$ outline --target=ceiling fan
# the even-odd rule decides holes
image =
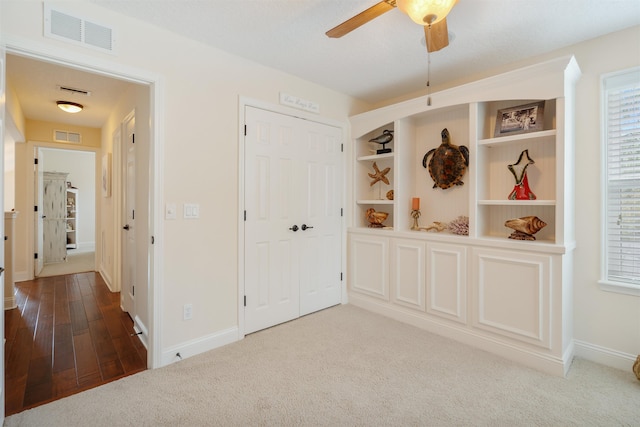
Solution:
[[[391,10],[397,6],[400,10],[406,13],[415,22],[420,25],[424,26],[426,44],[428,52],[434,52],[446,47],[449,43],[446,16],[458,0],[383,0],[355,16],[326,32],[327,36],[333,38],[339,38],[381,15]]]

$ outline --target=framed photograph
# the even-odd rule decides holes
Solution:
[[[102,196],[106,198],[111,196],[111,153],[105,153],[102,158]]]
[[[498,110],[497,114],[495,130],[495,137],[505,136],[538,131],[543,130],[544,112],[545,101],[541,101],[533,103],[504,109]]]

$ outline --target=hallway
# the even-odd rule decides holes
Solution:
[[[18,307],[5,312],[5,388],[6,392],[5,415],[10,415],[41,404],[83,391],[146,369],[147,351],[137,338],[133,335],[133,323],[128,314],[120,310],[120,293],[111,293],[100,275],[94,272],[42,278],[16,283],[16,300]]]

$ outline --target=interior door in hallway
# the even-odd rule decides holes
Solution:
[[[342,172],[341,145],[342,129],[257,108],[247,106],[245,112],[246,125],[245,146],[245,333],[249,333],[291,320],[308,313],[340,303],[341,291],[340,263],[342,250],[341,228]]]
[[[135,220],[136,198],[136,158],[135,135],[135,117],[132,115],[124,119],[123,126],[125,132],[123,156],[124,165],[123,184],[123,224],[122,253],[121,251],[122,278],[121,301],[123,310],[129,313],[130,317],[135,321],[136,317],[135,301],[136,257],[136,235]]]

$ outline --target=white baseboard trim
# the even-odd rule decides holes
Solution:
[[[569,344],[562,357],[558,357],[508,343],[499,339],[462,326],[450,324],[431,317],[426,317],[416,313],[410,313],[382,303],[378,303],[354,293],[350,293],[349,298],[350,304],[394,319],[428,331],[454,340],[522,364],[552,375],[565,377],[570,367],[573,359],[573,346]]]
[[[233,327],[207,336],[182,343],[165,349],[162,353],[160,366],[165,366],[210,350],[238,341],[238,327]],[[180,352],[180,358],[176,355]]]
[[[32,278],[29,274],[28,271],[19,271],[14,272],[14,281],[16,282],[20,282],[30,280],[32,280]]]
[[[98,272],[101,276],[105,282],[111,292],[118,292],[114,288],[111,278],[101,266]]]
[[[594,344],[579,340],[574,340],[575,351],[575,355],[584,359],[607,366],[623,370],[631,370],[634,363],[638,355],[634,355],[607,348]]]
[[[14,295],[10,295],[12,296],[5,296],[4,299],[4,310],[10,310],[16,308],[17,306],[16,300]]]

